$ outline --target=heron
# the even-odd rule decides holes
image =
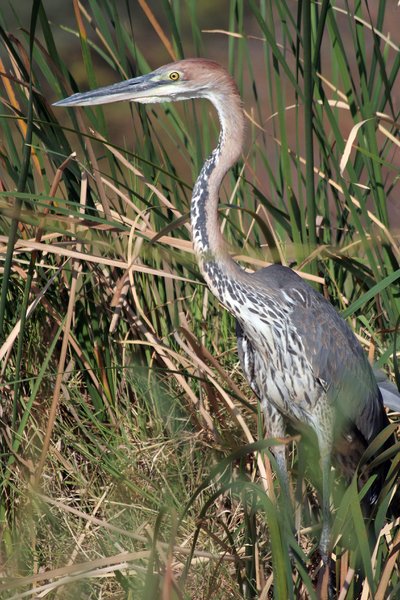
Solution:
[[[329,301],[290,268],[276,263],[251,274],[233,260],[222,235],[218,219],[219,190],[226,174],[239,159],[244,145],[245,119],[242,101],[235,82],[226,69],[214,61],[196,58],[173,62],[146,74],[108,86],[73,95],[54,104],[62,107],[89,106],[120,101],[128,101],[146,104],[206,98],[213,104],[219,117],[220,129],[218,144],[204,163],[193,188],[191,203],[191,220],[193,244],[201,273],[214,296],[236,318],[239,359],[244,373],[253,391],[261,403],[265,426],[265,435],[269,438],[284,438],[288,427],[301,430],[305,427],[314,433],[318,445],[322,475],[322,527],[319,546],[323,562],[327,562],[330,543],[330,474],[333,456],[342,468],[353,473],[365,448],[389,423],[383,404],[381,392],[366,355],[352,330]],[[285,445],[279,445],[272,448],[282,486],[288,488],[288,475]],[[370,494],[371,503],[375,500],[376,491]]]

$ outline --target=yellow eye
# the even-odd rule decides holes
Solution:
[[[171,72],[168,77],[169,77],[170,80],[175,81],[179,80],[180,76],[181,75],[177,72]]]

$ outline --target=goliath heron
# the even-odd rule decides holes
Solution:
[[[353,471],[364,449],[388,424],[380,390],[368,361],[354,334],[329,302],[289,268],[279,265],[273,265],[251,274],[242,269],[229,255],[221,233],[218,218],[219,189],[226,173],[239,158],[243,144],[245,123],[241,99],[234,81],[224,68],[212,61],[200,59],[188,59],[169,64],[147,74],[103,88],[74,95],[55,104],[64,107],[95,105],[124,100],[145,103],[156,103],[201,98],[208,98],[217,110],[221,128],[218,145],[205,162],[194,186],[191,205],[192,237],[201,272],[213,294],[236,317],[239,358],[244,372],[252,389],[262,403],[267,437],[284,438],[287,425],[310,428],[317,436],[322,472],[322,528],[320,547],[323,560],[327,562],[329,543],[331,454],[347,470]],[[288,487],[285,446],[275,446],[274,451],[283,486]]]

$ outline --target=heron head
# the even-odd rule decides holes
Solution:
[[[226,70],[216,62],[203,59],[186,59],[163,66],[150,73],[128,80],[108,86],[82,93],[77,93],[53,104],[57,106],[86,106],[110,103],[118,101],[132,101],[142,103],[154,103],[175,101],[201,97],[207,98],[213,94],[221,93],[227,85],[230,92],[236,91],[236,87]]]

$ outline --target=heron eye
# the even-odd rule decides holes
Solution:
[[[179,80],[180,76],[181,75],[177,72],[171,72],[169,75],[169,79],[173,81],[175,81]]]

